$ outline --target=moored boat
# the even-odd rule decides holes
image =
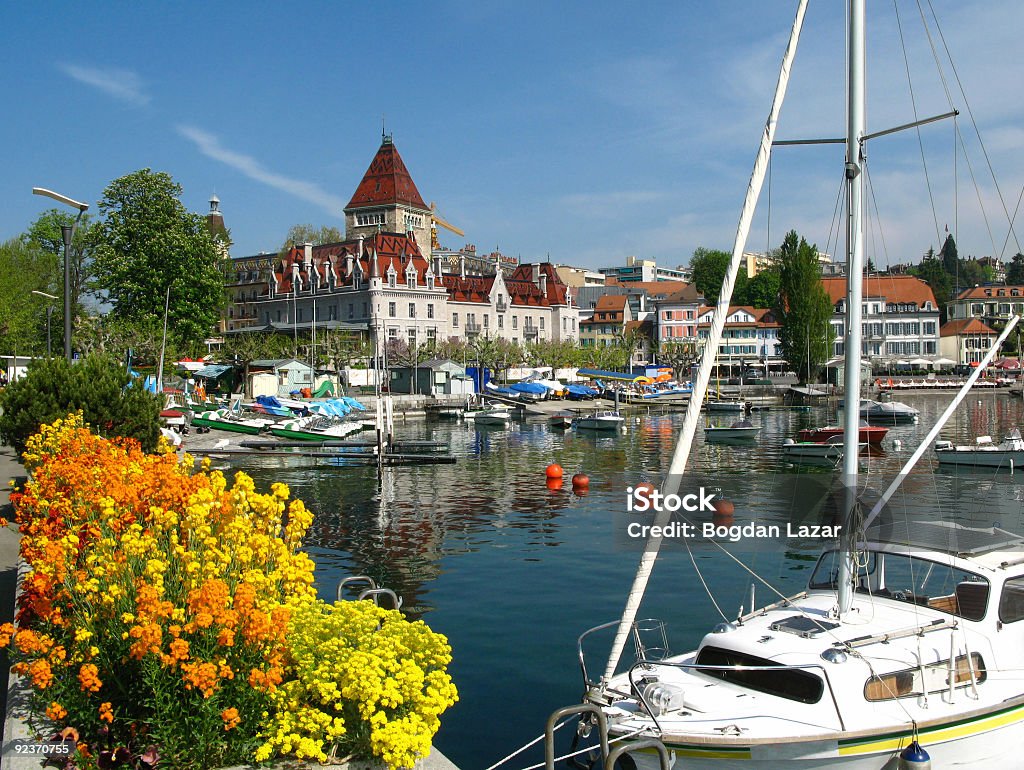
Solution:
[[[466,417],[473,420],[475,424],[482,425],[491,425],[506,426],[510,424],[512,420],[512,412],[509,406],[502,404],[498,404],[479,410],[466,413]]]
[[[797,432],[797,441],[802,442],[827,443],[842,440],[844,430],[843,426],[827,426],[829,427],[803,429]],[[883,426],[872,426],[862,423],[859,428],[859,435],[858,440],[862,443],[880,445],[889,429]]]
[[[739,400],[708,400],[705,405],[708,412],[742,412],[746,411],[748,405],[745,401]]]
[[[574,418],[572,422],[572,428],[579,430],[616,431],[624,425],[624,418],[616,412],[612,411],[598,411],[587,414],[582,414]]]
[[[741,420],[734,423],[730,426],[709,426],[705,427],[705,438],[710,441],[727,440],[751,440],[755,439],[761,430],[760,426],[755,426],[750,422],[746,420]]]
[[[943,465],[970,467],[992,467],[1012,470],[1024,467],[1024,441],[1018,429],[1014,429],[998,444],[994,444],[990,436],[978,436],[974,445],[958,446],[949,441],[936,442],[935,451],[939,463]]]
[[[257,435],[268,430],[271,426],[277,425],[276,421],[262,418],[245,418],[228,409],[222,409],[203,412],[194,415],[191,422],[193,426],[230,432],[241,433],[251,435]]]

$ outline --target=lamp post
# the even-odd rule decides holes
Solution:
[[[85,211],[89,208],[88,204],[80,202],[45,188],[33,187],[32,194],[44,196],[78,209],[78,214],[72,226],[62,226],[62,236],[64,247],[64,349],[65,357],[69,362],[72,358],[71,305],[70,256],[70,250],[75,231]]]
[[[47,326],[46,324],[47,340],[47,356],[51,357],[51,319],[54,308],[53,304],[48,304],[46,310]],[[57,300],[59,297],[37,290],[32,290],[31,293],[52,300]]]

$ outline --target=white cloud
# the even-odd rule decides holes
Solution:
[[[175,128],[181,136],[193,142],[202,154],[233,168],[249,178],[286,193],[319,206],[332,215],[336,215],[347,205],[344,200],[324,190],[316,184],[289,178],[266,169],[254,158],[224,147],[217,136],[194,126],[179,125]]]
[[[150,96],[144,92],[144,84],[141,78],[134,72],[115,68],[105,68],[91,67],[73,64],[61,64],[57,66],[67,75],[73,79],[97,89],[118,100],[142,107],[150,102]]]

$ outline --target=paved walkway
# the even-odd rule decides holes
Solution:
[[[20,537],[14,524],[0,528],[0,623],[12,622],[13,615]],[[10,486],[8,482],[13,479],[19,485],[25,481],[26,475],[14,450],[9,447],[0,445],[0,517],[10,520],[13,518],[13,511],[9,501]],[[8,669],[6,650],[0,653],[0,714],[7,715]]]

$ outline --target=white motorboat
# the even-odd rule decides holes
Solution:
[[[914,423],[918,420],[920,411],[901,402],[862,400],[859,407],[860,418],[870,423],[889,425]]]
[[[742,412],[746,411],[748,407],[747,402],[740,400],[708,400],[706,403],[706,409],[710,412]]]
[[[510,407],[502,404],[498,404],[479,410],[471,412],[467,412],[465,416],[473,420],[475,424],[482,425],[489,425],[506,426],[510,424],[512,420],[512,412]]]
[[[993,467],[1011,470],[1024,467],[1024,441],[1018,429],[1013,429],[999,444],[995,444],[990,436],[978,436],[974,445],[955,445],[949,441],[936,442],[935,449],[939,464],[946,465],[972,467]]]
[[[750,422],[746,420],[741,420],[734,423],[730,426],[709,426],[705,427],[705,439],[712,442],[722,440],[751,440],[756,438],[761,430],[761,426],[755,426]]]
[[[573,428],[580,430],[613,431],[617,431],[623,426],[625,421],[623,417],[616,412],[612,411],[598,411],[587,414],[582,414],[574,418],[572,424]]]
[[[672,654],[665,633],[651,647],[642,643],[641,631],[665,625],[636,619],[668,525],[688,518],[665,507],[656,513],[621,619],[592,628],[579,638],[578,651],[585,687],[584,704],[553,713],[547,735],[562,714],[582,713],[581,729],[596,725],[604,768],[625,751],[636,770],[681,769],[893,770],[903,768],[978,766],[1018,767],[1024,721],[1024,537],[998,528],[974,529],[943,521],[886,521],[887,503],[1020,319],[1015,317],[880,499],[870,509],[858,477],[864,252],[865,118],[865,0],[851,0],[848,24],[848,112],[845,174],[848,290],[844,334],[846,399],[842,453],[842,478],[835,491],[836,513],[821,516],[835,545],[827,545],[804,591],[718,623],[691,652]],[[801,0],[730,259],[704,347],[694,391],[661,491],[666,497],[680,492],[699,419],[699,405],[707,390],[767,160],[806,4]],[[604,669],[588,668],[587,638],[613,627],[616,631]],[[676,593],[682,622],[690,622],[690,597]],[[637,661],[620,663],[628,641],[634,642]]]

